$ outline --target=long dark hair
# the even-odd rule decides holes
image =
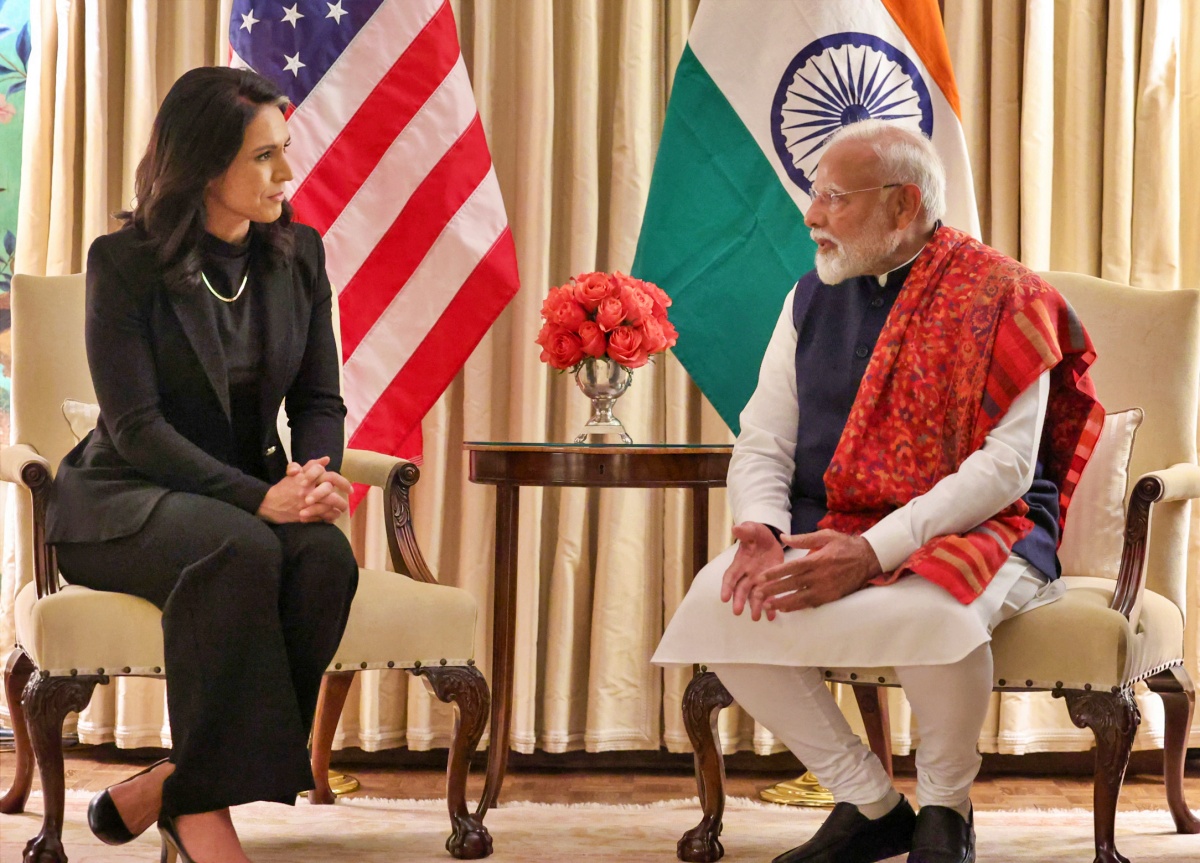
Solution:
[[[205,216],[204,195],[207,185],[226,171],[242,146],[246,128],[264,106],[275,106],[284,111],[289,101],[273,82],[251,71],[224,67],[199,67],[186,72],[172,86],[157,112],[148,146],[135,174],[135,200],[132,209],[116,214],[118,218],[142,231],[163,269],[168,289],[185,291],[200,286],[201,259],[198,247],[204,232]],[[281,217],[270,224],[251,223],[252,236],[263,242],[273,265],[289,260],[293,247],[291,204],[285,200]]]

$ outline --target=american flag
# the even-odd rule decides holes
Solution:
[[[230,23],[231,65],[247,67],[273,80],[291,100],[289,161],[295,176],[290,196],[299,221],[313,226],[324,236],[329,277],[339,294],[348,445],[412,458],[420,456],[420,422],[518,288],[515,248],[458,40],[449,0],[234,0]]]

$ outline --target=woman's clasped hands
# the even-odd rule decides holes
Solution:
[[[330,460],[328,456],[308,461],[304,466],[294,462],[288,464],[286,476],[269,489],[257,512],[258,516],[269,522],[278,524],[294,522],[333,522],[347,509],[352,486],[350,482],[338,473],[327,469]]]

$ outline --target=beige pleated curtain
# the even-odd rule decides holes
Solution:
[[[692,0],[461,0],[454,4],[461,41],[512,225],[523,288],[423,423],[426,453],[415,502],[417,531],[427,557],[443,581],[467,588],[480,600],[480,665],[489,671],[494,492],[467,481],[464,440],[567,441],[589,413],[572,380],[541,365],[534,343],[544,291],[580,271],[630,268],[671,80],[696,4]],[[1200,12],[1176,0],[945,0],[945,20],[960,90],[985,240],[1037,268],[1074,270],[1165,290],[1200,287],[1200,168],[1180,154],[1200,152]],[[664,625],[686,589],[690,547],[688,503],[683,492],[655,490],[522,490],[513,748],[523,751],[689,749],[678,711],[687,671],[660,672],[647,663]],[[53,274],[80,271],[90,239],[115,227],[107,215],[127,205],[155,109],[173,80],[190,66],[224,61],[229,0],[32,0],[34,53],[29,86],[18,260],[22,272]],[[403,673],[365,672],[351,692],[336,744],[374,750],[403,745],[419,750],[447,745],[449,714]],[[638,442],[729,442],[730,434],[672,356],[639,371],[619,411]],[[161,682],[129,679],[100,689],[76,727],[81,740],[131,747],[169,745]],[[1025,695],[995,696],[980,749],[1010,753],[1085,749],[1092,735],[1071,725],[1060,701]],[[354,543],[366,566],[384,567],[386,551],[375,499],[354,518]],[[721,715],[725,747],[772,752],[776,741],[737,709]],[[22,577],[9,535],[0,587],[0,650],[12,642],[12,598]],[[918,737],[900,692],[892,692],[894,748],[905,754]],[[1188,667],[1200,673],[1200,598],[1189,596]],[[1161,708],[1144,696],[1140,746],[1161,744]],[[729,516],[721,493],[713,496],[711,552],[729,541]]]

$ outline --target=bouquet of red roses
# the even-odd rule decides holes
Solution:
[[[578,275],[567,284],[552,288],[543,304],[541,312],[544,324],[536,340],[542,348],[540,359],[557,369],[575,371],[587,358],[606,358],[629,369],[643,367],[651,356],[675,345],[679,334],[667,318],[667,309],[672,302],[666,293],[654,284],[620,273],[591,272]]]

